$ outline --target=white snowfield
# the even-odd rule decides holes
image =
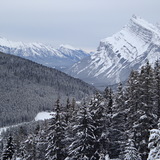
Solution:
[[[41,112],[37,114],[35,118],[35,121],[43,120],[50,119],[55,115],[55,112]]]

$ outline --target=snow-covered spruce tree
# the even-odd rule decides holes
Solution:
[[[136,71],[132,71],[127,82],[126,88],[125,91],[125,103],[126,109],[128,109],[129,118],[129,122],[127,119],[127,125],[129,129],[131,129],[134,121],[136,120],[137,116],[138,107],[139,103],[139,97],[140,95],[139,90],[140,86],[138,78],[139,77],[139,73]]]
[[[135,135],[135,129],[133,128],[133,124],[140,119],[138,118],[140,117],[142,112],[141,112],[139,107],[140,105],[139,96],[140,98],[140,85],[141,85],[139,81],[139,72],[137,71],[132,71],[127,82],[127,85],[126,85],[124,97],[125,97],[125,104],[127,113],[126,124],[126,135],[130,135],[134,133]],[[133,138],[135,141],[135,136]],[[128,136],[126,140],[128,141]]]
[[[73,140],[76,133],[74,132],[73,132],[72,128],[75,124],[77,121],[77,116],[78,108],[76,104],[75,99],[73,98],[71,103],[67,100],[66,108],[67,110],[65,113],[65,119],[67,124],[66,125],[65,140],[66,147],[67,146],[68,146],[71,144]],[[68,150],[68,147],[67,148],[67,149]],[[67,151],[67,153],[69,152]]]
[[[99,158],[108,154],[108,151],[110,143],[108,138],[110,129],[109,127],[110,119],[110,108],[108,106],[108,101],[101,96],[100,94],[96,94],[96,95],[92,103],[89,107],[89,111],[91,114],[93,120],[94,120],[93,124],[95,128],[94,133],[94,134],[96,138],[95,145],[94,143],[95,149],[94,149],[95,154],[93,155],[92,159],[99,159]]]
[[[154,76],[153,85],[154,89],[153,87],[154,95],[153,99],[154,103],[154,106],[153,106],[155,110],[156,115],[157,113],[158,118],[160,118],[160,61],[157,60],[155,64],[154,71]]]
[[[119,83],[117,89],[117,91],[115,95],[115,101],[114,105],[113,109],[114,107],[114,112],[124,111],[123,110],[125,109],[125,105],[123,104],[125,104],[124,99],[124,92],[122,84],[123,83]]]
[[[113,93],[111,88],[107,87],[106,87],[104,91],[104,98],[105,98],[107,103],[106,104],[108,114],[112,115],[113,111]]]
[[[75,133],[73,140],[69,147],[68,155],[67,159],[72,160],[90,160],[91,158],[94,154],[94,146],[96,139],[94,132],[95,128],[93,123],[94,121],[92,118],[91,114],[88,110],[88,107],[87,107],[84,105],[80,107],[78,112],[77,115],[77,120],[72,127],[72,132]]]
[[[37,154],[36,155],[38,160],[43,159],[44,160],[45,158],[46,151],[48,143],[47,144],[46,134],[47,134],[42,128],[37,136],[37,146],[36,144],[37,150]]]
[[[154,113],[153,108],[154,104],[153,97],[153,71],[149,63],[147,62],[146,66],[142,67],[141,72],[138,79],[140,85],[139,86],[139,96],[138,103],[137,118],[134,123],[133,125],[134,137],[136,145],[137,148],[140,154],[141,154],[142,160],[146,160],[147,159],[149,150],[148,151],[148,146],[149,130],[154,128],[155,126],[156,128],[156,123],[157,117],[152,113]]]
[[[153,104],[153,70],[150,64],[149,63],[148,61],[146,65],[147,66],[142,67],[140,77],[139,75],[140,87],[139,85],[140,89],[140,98],[141,102],[140,107],[144,109],[143,110],[147,113],[149,112],[150,113],[152,112]]]
[[[11,160],[13,157],[15,150],[15,148],[13,142],[13,137],[10,135],[8,138],[7,143],[2,155],[2,160]]]
[[[136,150],[135,145],[133,139],[128,139],[128,143],[126,145],[125,150],[125,154],[123,160],[141,160],[140,153],[139,155],[137,148]]]
[[[66,105],[64,111],[64,117],[66,121],[67,124],[69,124],[72,120],[75,113],[76,106],[75,101],[73,98],[71,103],[69,98],[67,98]]]
[[[122,84],[120,83],[118,86],[117,92],[114,96],[115,100],[114,99],[113,109],[113,113],[111,121],[111,128],[109,136],[109,138],[111,142],[109,149],[109,154],[111,158],[117,158],[120,154],[124,150],[126,138],[125,135],[126,127],[125,123],[126,124],[127,113],[125,109],[124,93],[122,88]]]
[[[36,137],[37,139],[36,135],[32,134],[31,133],[22,145],[22,147],[21,151],[22,149],[21,155],[23,159],[28,160],[36,160],[37,158],[36,154],[37,152],[36,143],[37,145]]]
[[[60,103],[59,98],[56,102],[55,109],[55,113],[56,111],[55,117],[50,120],[50,122],[49,126],[50,126],[48,130],[48,146],[46,152],[47,150],[46,156],[46,160],[64,160],[66,156],[64,137],[65,139],[65,130],[66,124],[65,126],[64,117],[63,119],[60,110]]]
[[[71,106],[69,98],[67,98],[66,106],[64,110],[65,114],[65,117],[66,123],[70,123],[69,122],[71,118]]]
[[[156,160],[160,159],[160,123],[158,123],[158,129],[154,129],[150,130],[150,134],[148,147],[150,150],[149,155],[147,160]]]
[[[154,99],[153,101],[154,96],[153,87],[153,70],[149,63],[147,63],[146,66],[142,67],[140,74],[134,71],[133,71],[130,76],[128,82],[125,92],[125,105],[128,111],[127,115],[126,124],[126,129],[128,133],[129,134],[133,133],[133,138],[135,142],[135,146],[138,150],[141,155],[142,159],[142,160],[146,160],[149,151],[147,147],[148,144],[149,130],[155,127],[156,123],[156,116],[153,108],[154,104]]]

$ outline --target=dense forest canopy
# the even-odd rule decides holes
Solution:
[[[54,102],[58,97],[66,101],[68,97],[77,99],[78,100],[82,99],[84,96],[87,97],[95,93],[96,89],[93,87],[78,79],[70,77],[70,76],[55,69],[46,67],[36,63],[16,56],[0,53],[0,127],[4,126],[33,120],[36,114],[41,111],[48,110],[52,110],[54,106]]]

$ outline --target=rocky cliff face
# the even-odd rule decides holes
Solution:
[[[159,28],[153,25],[138,17],[134,16],[130,20],[128,24],[119,32],[108,38],[101,40],[97,52],[90,57],[88,57],[77,63],[72,66],[67,72],[71,75],[75,77],[81,78],[87,82],[92,83],[96,85],[105,84],[111,85],[117,83],[121,81],[125,81],[130,73],[131,70],[137,70],[148,61],[153,64],[157,59],[160,59],[160,32]]]

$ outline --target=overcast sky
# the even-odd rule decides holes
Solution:
[[[101,39],[108,37],[120,30],[126,24],[132,16],[134,14],[141,17],[146,20],[154,24],[158,21],[160,24],[160,0],[0,0],[0,34],[1,36],[11,40],[22,41],[27,41],[34,42],[32,41],[43,42],[53,44],[57,48],[61,44],[69,44],[75,47],[91,50],[91,49],[95,50],[98,46]]]

